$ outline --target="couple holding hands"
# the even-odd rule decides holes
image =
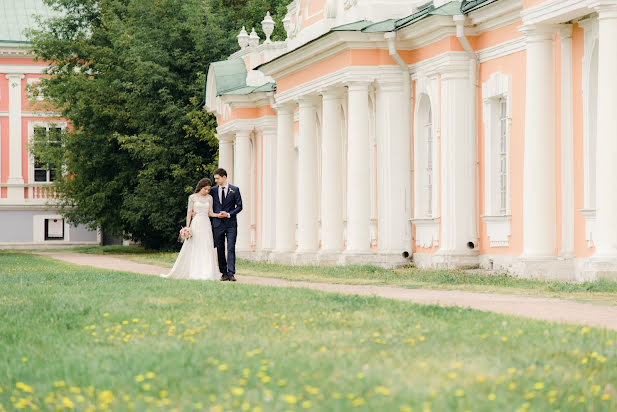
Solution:
[[[214,171],[214,178],[217,185],[213,187],[209,178],[200,179],[194,193],[189,197],[186,220],[186,227],[182,229],[181,236],[185,238],[184,243],[173,267],[170,272],[162,277],[189,279],[216,280],[220,272],[220,281],[235,281],[235,246],[237,234],[237,214],[242,211],[242,200],[239,188],[228,183],[226,170],[221,168]],[[225,253],[227,248],[227,258]]]

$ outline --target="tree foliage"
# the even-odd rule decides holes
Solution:
[[[211,62],[224,59],[238,48],[235,36],[243,25],[260,30],[260,22],[268,9],[279,23],[277,29],[282,30],[281,20],[285,13],[286,0],[215,0],[207,3],[202,0],[44,0],[57,11],[56,16],[41,22],[41,29],[30,32],[30,41],[37,58],[51,63],[48,75],[40,85],[46,99],[71,125],[61,136],[54,139],[62,144],[49,144],[49,136],[36,135],[29,148],[40,161],[65,171],[54,184],[61,195],[57,205],[69,221],[100,229],[109,234],[127,234],[151,248],[173,248],[185,215],[187,198],[198,179],[210,175],[217,161],[217,143],[214,135],[216,120],[203,109],[203,88],[208,67]]]

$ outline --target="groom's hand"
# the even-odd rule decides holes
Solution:
[[[219,217],[226,218],[230,215],[227,212],[223,211],[221,211],[219,215],[221,216]]]

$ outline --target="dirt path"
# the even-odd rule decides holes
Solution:
[[[580,324],[617,330],[617,306],[607,306],[579,303],[550,298],[543,298],[449,290],[415,289],[365,285],[349,285],[294,281],[271,278],[235,275],[239,283],[281,287],[299,287],[331,292],[398,299],[417,303],[464,307],[542,320]],[[169,272],[168,268],[134,262],[112,255],[92,255],[76,253],[63,253],[41,252],[40,255],[71,263],[106,269],[153,275]]]

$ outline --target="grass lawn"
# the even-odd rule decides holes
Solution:
[[[412,411],[555,411],[608,411],[617,410],[617,332],[516,318],[471,310],[420,305],[377,298],[331,294],[296,288],[270,288],[247,284],[177,280],[80,267],[26,254],[0,252],[0,409],[74,410],[231,411]]]
[[[409,288],[451,289],[490,293],[499,293],[551,297],[605,305],[617,305],[617,281],[601,280],[593,282],[577,283],[524,279],[505,274],[488,275],[457,270],[426,270],[408,267],[391,270],[371,265],[338,267],[303,266],[295,267],[291,266],[249,262],[240,260],[237,264],[237,270],[240,275],[269,277],[305,281],[343,284],[395,286]],[[79,247],[71,250],[75,252],[105,254],[123,254],[128,259],[138,262],[158,265],[171,268],[178,254],[147,251],[138,247],[123,248],[111,246],[97,247]]]

